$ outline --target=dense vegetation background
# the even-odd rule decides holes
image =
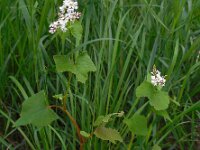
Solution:
[[[195,150],[199,149],[200,131],[199,121],[200,117],[200,57],[200,0],[79,0],[79,7],[82,14],[82,24],[84,28],[84,34],[81,45],[75,48],[75,41],[69,38],[65,41],[56,36],[51,35],[48,31],[50,23],[55,20],[58,9],[62,2],[61,0],[0,0],[0,149],[17,149],[21,150],[36,149],[74,149],[78,146],[76,134],[75,130],[65,115],[58,111],[62,117],[57,121],[53,122],[50,126],[40,129],[30,125],[18,128],[13,127],[13,123],[19,118],[22,103],[27,97],[44,89],[49,96],[49,103],[60,103],[51,97],[53,95],[63,93],[66,89],[67,77],[56,72],[53,59],[53,55],[58,54],[65,54],[71,50],[86,50],[94,61],[97,68],[96,73],[91,73],[87,82],[85,85],[79,83],[73,77],[71,92],[67,103],[68,109],[77,120],[82,130],[90,132],[93,128],[92,124],[98,115],[103,115],[123,110],[126,114],[133,113],[144,104],[145,98],[132,108],[136,98],[135,93],[136,87],[144,80],[147,73],[151,71],[154,63],[162,73],[167,75],[167,83],[164,89],[181,105],[178,106],[172,102],[168,110],[172,122],[167,121],[160,117],[155,119],[152,114],[149,119],[154,119],[153,123],[149,124],[152,131],[148,140],[144,140],[139,138],[135,139],[133,145],[133,149],[150,149],[156,142],[164,149],[182,149]],[[112,144],[106,141],[101,141],[95,137],[86,144],[85,149],[126,149],[129,143],[131,136],[127,129],[126,125],[122,123],[122,119],[115,119],[111,125],[119,130],[124,139],[124,143]],[[148,113],[146,108],[143,114]]]

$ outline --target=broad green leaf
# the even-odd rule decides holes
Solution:
[[[109,115],[103,116],[102,115],[98,117],[94,123],[94,126],[98,126],[102,124],[108,123],[111,118],[112,115],[110,113]]]
[[[22,110],[20,116],[20,118],[16,121],[15,126],[19,126],[23,125],[32,124],[39,127],[47,126],[48,125],[53,121],[57,119],[58,119],[58,117],[54,111],[49,108],[46,100],[45,92],[43,91],[40,92],[32,96],[23,102],[22,106]]]
[[[150,98],[154,92],[155,90],[154,86],[150,83],[146,81],[144,81],[141,85],[137,87],[136,92],[136,97],[139,97],[137,98],[142,97],[146,97]]]
[[[66,72],[64,71],[70,72],[76,75],[77,78],[79,82],[85,83],[88,77],[88,72],[95,71],[96,71],[96,68],[94,64],[87,53],[82,53],[84,54],[80,54],[77,58],[76,63],[73,62],[68,56],[64,55],[56,55],[54,56],[54,60],[56,64],[56,68],[58,72]]]
[[[75,72],[74,62],[71,60],[69,56],[65,55],[54,55],[54,59],[56,66],[57,71],[60,72],[67,72],[65,71],[70,72]]]
[[[158,91],[154,92],[152,96],[148,99],[150,99],[150,105],[152,106],[157,110],[164,110],[168,108],[169,102],[169,97],[167,92],[161,91]]]
[[[90,137],[90,134],[84,131],[80,131],[80,134],[85,137],[88,138]]]
[[[108,140],[115,144],[117,142],[115,141],[119,141],[122,142],[123,140],[121,136],[117,130],[111,128],[107,128],[103,126],[100,126],[96,128],[94,132],[95,135],[99,138],[103,140]]]
[[[124,121],[127,125],[129,129],[133,134],[140,135],[144,136],[147,135],[148,130],[147,125],[147,120],[145,116],[137,114],[135,114],[129,119],[125,119]]]
[[[165,110],[158,110],[160,111],[156,111],[156,114],[163,117],[168,120],[171,121],[172,121],[167,111]]]
[[[77,59],[76,67],[77,69],[77,74],[76,72],[77,77],[80,82],[85,83],[86,79],[87,81],[88,76],[88,72],[92,72],[90,71],[94,72],[96,71],[96,67],[92,61],[87,53],[82,53],[84,54],[80,54]]]
[[[136,92],[136,96],[139,97],[148,97],[150,102],[150,105],[154,107],[157,110],[164,110],[168,108],[169,102],[169,98],[168,93],[160,90],[157,90],[156,87],[155,87],[150,83],[146,81],[144,81],[138,88],[137,86]]]
[[[161,147],[160,146],[156,144],[156,146],[155,144],[152,148],[152,150],[161,150]]]
[[[80,41],[82,37],[83,29],[80,21],[75,21],[74,23],[70,25],[69,29],[70,29],[72,35],[76,38],[77,42],[81,42]]]

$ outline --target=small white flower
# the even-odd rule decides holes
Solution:
[[[67,21],[65,20],[59,20],[60,25],[60,29],[64,32],[68,31],[67,30],[66,25]]]
[[[63,13],[65,12],[66,8],[64,5],[60,7],[59,8],[60,12]]]
[[[74,13],[74,9],[72,8],[68,8],[67,11],[68,14],[70,14]]]
[[[67,8],[74,9],[78,9],[78,3],[76,2],[70,1],[72,2],[69,2],[67,6],[69,7]]]
[[[53,34],[53,32],[54,34],[57,29],[59,24],[56,20],[55,22],[51,23],[49,27],[50,27],[49,32]]]
[[[154,64],[153,71],[151,73],[151,83],[155,86],[163,86],[161,87],[165,86],[165,82],[166,82],[165,76],[161,76],[161,75],[160,71],[157,70],[155,65]]]

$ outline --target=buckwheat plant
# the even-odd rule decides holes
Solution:
[[[157,116],[162,116],[166,120],[171,121],[170,117],[167,111],[168,107],[169,107],[169,103],[171,99],[168,94],[163,88],[164,87],[165,87],[166,80],[166,76],[161,76],[161,72],[157,69],[155,65],[154,65],[152,70],[147,76],[146,80],[145,80],[137,87],[136,92],[136,98],[137,96],[135,106],[140,99],[146,100],[146,103],[140,108],[129,118],[127,117],[124,121],[128,127],[131,132],[132,136],[132,137],[129,144],[128,149],[131,150],[132,144],[135,136],[143,137],[143,138],[146,144],[150,140],[152,131],[152,127],[148,127],[148,124],[154,124]],[[154,149],[161,149],[156,142],[153,148]],[[147,116],[143,115],[142,114],[143,110],[149,110],[147,114]],[[148,107],[151,109],[144,109]]]
[[[16,121],[15,126],[19,126],[23,125],[32,124],[38,127],[48,126],[51,122],[59,118],[58,115],[51,109],[59,109],[63,111],[69,118],[72,123],[76,129],[79,141],[80,149],[81,150],[84,148],[84,143],[86,142],[86,138],[88,139],[95,135],[99,138],[103,140],[108,140],[115,144],[115,141],[121,141],[122,143],[122,138],[117,130],[106,127],[107,123],[111,121],[113,117],[122,117],[124,113],[123,112],[109,114],[105,116],[99,116],[94,123],[95,130],[90,133],[85,132],[80,130],[80,127],[74,118],[67,109],[67,99],[70,88],[70,83],[71,79],[75,74],[77,81],[78,81],[84,84],[86,82],[87,78],[89,72],[95,72],[96,68],[93,62],[87,52],[71,51],[65,55],[55,55],[53,56],[55,63],[57,72],[67,72],[67,76],[68,80],[66,93],[62,94],[58,94],[53,96],[53,97],[62,101],[61,105],[48,105],[47,97],[44,91],[41,91],[28,98],[22,105],[22,110],[20,116],[20,118]],[[62,38],[67,36],[65,34],[73,36],[69,36],[75,38],[76,46],[78,46],[81,44],[82,32],[82,27],[80,19],[81,13],[77,11],[78,9],[78,5],[77,1],[71,0],[64,0],[62,5],[63,6],[59,7],[58,19],[50,24],[49,28],[49,32],[52,34],[60,35]]]

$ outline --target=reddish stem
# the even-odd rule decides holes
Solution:
[[[85,142],[84,138],[80,133],[80,128],[77,123],[76,121],[68,111],[64,108],[60,106],[52,105],[48,107],[51,108],[58,108],[67,114],[67,115],[71,121],[74,126],[75,126],[77,132],[78,138],[79,136],[80,146],[80,150],[83,150],[83,146]]]

